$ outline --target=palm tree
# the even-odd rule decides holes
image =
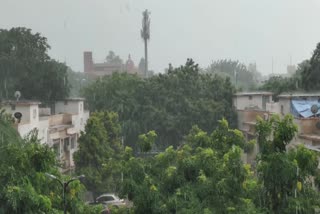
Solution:
[[[146,10],[142,13],[143,17],[142,22],[141,37],[144,41],[145,51],[145,64],[144,73],[145,77],[147,77],[148,67],[148,50],[147,43],[150,38],[150,16],[149,18],[150,12],[147,10]]]

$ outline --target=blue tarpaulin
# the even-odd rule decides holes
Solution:
[[[318,107],[318,112],[315,114],[320,114],[320,104],[318,100],[292,100],[291,103],[291,113],[295,116],[299,117],[301,116],[305,118],[307,118],[313,116],[315,116],[314,115],[311,111],[311,106],[313,105],[317,105]]]

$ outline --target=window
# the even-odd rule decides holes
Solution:
[[[80,112],[82,112],[83,108],[83,104],[81,102],[80,104]]]
[[[252,96],[251,95],[247,98],[250,100],[252,100]]]
[[[75,147],[75,136],[71,138],[71,149],[74,149]]]
[[[284,112],[284,107],[285,106],[281,105],[281,113],[283,116]]]

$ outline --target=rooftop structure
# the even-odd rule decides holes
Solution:
[[[273,93],[272,92],[262,91],[258,91],[256,92],[239,92],[234,94],[234,96],[248,96],[252,95],[250,96],[255,95],[271,95],[272,97]]]
[[[267,103],[271,102],[272,100],[272,93],[270,92],[243,92],[239,93],[236,93],[233,98],[233,103],[234,107],[238,110],[253,109],[257,110],[261,110],[265,111],[267,107]]]
[[[279,99],[284,98],[282,99],[289,98],[303,98],[318,97],[320,98],[320,92],[316,93],[318,92],[313,92],[315,93],[289,93],[291,94],[286,93],[278,95],[278,96]]]

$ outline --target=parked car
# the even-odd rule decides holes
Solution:
[[[103,202],[88,202],[88,205],[96,206],[98,205],[102,205],[103,209],[104,210],[101,210],[100,214],[111,214],[111,213],[108,207],[107,203]]]
[[[96,198],[96,201],[99,202],[103,202],[111,206],[119,207],[128,206],[128,202],[127,202],[123,199],[121,199],[117,196],[115,194],[107,193],[105,194],[103,194]]]

